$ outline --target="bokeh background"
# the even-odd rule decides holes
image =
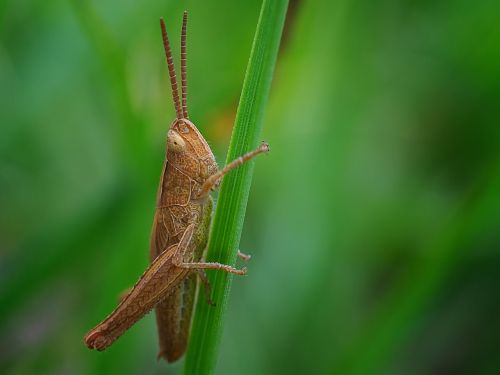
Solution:
[[[459,374],[500,373],[500,81],[500,2],[494,1],[293,0],[290,5],[262,137],[271,144],[272,153],[258,160],[240,248],[253,255],[248,277],[234,279],[217,372],[221,374]],[[148,315],[103,354],[86,349],[82,335],[112,310],[121,291],[132,284],[146,266],[156,190],[163,159],[166,130],[174,115],[157,18],[164,15],[177,58],[182,10],[189,9],[188,57],[190,114],[217,154],[219,164],[223,164],[261,1],[52,0],[48,1],[7,0],[0,3],[0,372],[8,374],[179,373],[183,364],[156,363],[157,341],[153,314]]]

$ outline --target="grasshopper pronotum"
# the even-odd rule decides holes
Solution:
[[[228,172],[259,154],[268,152],[269,148],[266,143],[235,160],[219,170],[212,152],[206,141],[193,123],[189,120],[187,102],[186,38],[187,12],[184,12],[181,36],[181,101],[179,97],[177,81],[168,37],[163,19],[160,22],[176,115],[167,133],[166,155],[159,186],[150,247],[150,265],[134,286],[122,299],[118,306],[108,317],[89,332],[84,339],[89,348],[104,350],[155,306],[160,346],[159,357],[163,357],[170,363],[182,356],[186,349],[197,284],[197,275],[203,282],[210,303],[210,288],[204,269],[215,269],[239,275],[246,275],[246,268],[237,269],[225,264],[203,262],[202,257],[207,244],[213,204],[209,192],[218,187],[221,179]]]

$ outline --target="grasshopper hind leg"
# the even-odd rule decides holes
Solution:
[[[247,274],[247,268],[243,267],[242,269],[238,269],[228,265],[215,262],[195,262],[191,263],[184,263],[176,264],[177,267],[191,269],[196,270],[200,269],[202,270],[209,269],[213,269],[225,271],[225,272],[242,276]]]
[[[193,235],[195,228],[194,224],[190,224],[187,228],[183,234],[181,239],[177,247],[176,252],[172,258],[172,262],[176,267],[195,270],[213,269],[222,270],[229,273],[240,275],[246,275],[247,271],[247,268],[237,269],[233,267],[228,265],[215,262],[184,262],[184,258],[187,251]]]
[[[215,302],[211,299],[212,291],[211,285],[209,280],[204,270],[204,269],[197,268],[196,271],[200,279],[204,286],[205,297],[206,301],[209,305],[215,306]],[[243,253],[238,250],[238,257],[245,261],[246,263],[249,259],[250,261],[251,256]]]

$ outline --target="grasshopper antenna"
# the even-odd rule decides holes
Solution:
[[[183,15],[183,19],[181,37],[181,85],[182,105],[182,109],[184,118],[188,119],[187,96],[187,70],[186,49],[187,27],[187,22],[188,14],[186,10]]]
[[[177,119],[184,118],[181,110],[178,92],[178,87],[176,77],[174,64],[173,62],[171,49],[167,34],[164,20],[160,17],[160,23],[163,41],[167,62],[170,80],[172,89],[172,93],[175,107]]]

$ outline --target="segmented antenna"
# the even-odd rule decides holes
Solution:
[[[183,116],[180,105],[179,99],[177,82],[176,78],[175,69],[172,57],[172,54],[167,34],[164,20],[160,17],[160,23],[163,41],[167,62],[170,79],[172,89],[172,93],[176,112],[177,119],[181,119]]]
[[[187,96],[187,68],[186,53],[187,23],[187,19],[188,15],[186,10],[183,15],[183,19],[181,37],[181,84],[182,106],[183,114],[184,118],[188,119]]]

